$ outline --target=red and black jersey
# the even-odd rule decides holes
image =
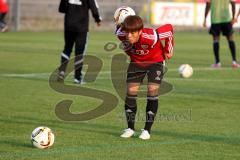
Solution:
[[[124,50],[130,57],[132,62],[134,62],[139,65],[142,66],[152,64],[158,62],[163,62],[165,59],[165,53],[173,53],[173,47],[174,43],[173,36],[173,29],[172,25],[168,24],[167,24],[155,29],[157,30],[150,28],[143,28],[143,29],[138,42],[132,45],[128,42],[126,38],[127,34],[126,32],[121,30],[121,28],[117,29],[116,34],[118,37],[120,41],[122,41]]]

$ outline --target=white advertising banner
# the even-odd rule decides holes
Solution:
[[[200,27],[203,26],[204,15],[205,9],[205,3],[195,3],[189,2],[185,3],[173,2],[153,2],[151,6],[151,23],[154,25],[160,25],[168,23],[175,25],[182,26],[196,26]],[[209,27],[210,25],[210,12],[207,18],[207,26]],[[237,24],[234,24],[234,27],[240,27],[240,16]],[[236,5],[236,12],[240,6],[240,5]]]
[[[151,19],[153,24],[155,25],[159,25],[169,23],[176,25],[182,25],[189,26],[194,25],[193,21],[194,17],[193,12],[194,14],[194,7],[193,3],[180,3],[162,2],[155,2],[152,6],[152,12]]]

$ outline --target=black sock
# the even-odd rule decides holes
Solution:
[[[156,115],[158,108],[158,96],[148,96],[147,99],[146,115],[146,121],[144,129],[146,130],[150,133],[152,125],[153,125],[154,119]]]
[[[136,95],[127,95],[126,99],[125,100],[125,111],[128,127],[128,128],[132,128],[130,129],[135,130],[134,126],[135,122],[135,118],[137,110],[137,105],[136,101],[137,97]]]
[[[220,62],[219,55],[219,42],[217,41],[216,40],[213,44],[214,53],[215,57],[215,62],[218,63]]]
[[[231,40],[229,41],[228,42],[231,53],[233,62],[234,61],[236,61],[236,51],[235,42]]]

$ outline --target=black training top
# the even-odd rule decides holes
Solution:
[[[66,31],[83,32],[88,32],[89,24],[89,10],[91,10],[93,18],[95,19],[95,22],[99,22],[102,20],[99,13],[98,9],[98,5],[96,0],[61,0],[59,7],[59,12],[64,13],[65,13],[64,26]]]

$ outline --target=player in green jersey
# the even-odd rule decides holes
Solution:
[[[235,4],[234,0],[207,0],[206,5],[204,20],[203,26],[206,27],[206,19],[209,12],[210,10],[211,12],[211,26],[209,32],[213,37],[213,47],[215,58],[215,62],[216,63],[211,66],[215,68],[220,68],[221,64],[219,54],[219,50],[220,46],[219,43],[220,37],[220,33],[221,33],[225,36],[226,36],[228,42],[232,57],[232,67],[235,68],[239,68],[240,66],[237,62],[236,57],[236,48],[235,43],[233,37],[233,29],[232,25],[234,21],[235,11]],[[229,4],[231,4],[232,11],[231,15],[230,10]]]

